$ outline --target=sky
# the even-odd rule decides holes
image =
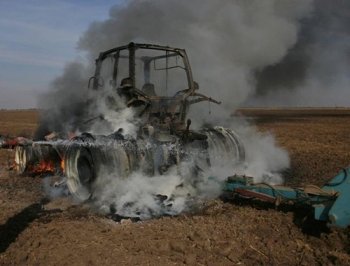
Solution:
[[[76,49],[79,38],[93,21],[102,21],[108,19],[110,6],[123,4],[123,0],[76,0],[72,1],[64,0],[0,0],[0,109],[16,109],[37,108],[37,95],[48,89],[53,79],[61,74],[65,65],[69,62],[75,60],[84,60],[84,54]]]

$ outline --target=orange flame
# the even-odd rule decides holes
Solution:
[[[65,172],[65,158],[63,155],[61,162],[61,167],[64,174]]]
[[[54,167],[54,163],[51,161],[44,161],[42,160],[41,162],[35,165],[33,165],[28,168],[28,172],[35,174],[43,174],[49,172],[53,172],[57,169]]]

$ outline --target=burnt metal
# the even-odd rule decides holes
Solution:
[[[188,58],[185,50],[183,49],[166,46],[162,46],[150,44],[130,43],[127,45],[121,46],[101,53],[96,61],[96,68],[93,87],[94,90],[99,90],[101,86],[101,71],[104,61],[108,58],[114,58],[115,62],[114,66],[112,79],[110,82],[119,95],[126,97],[128,106],[137,107],[144,104],[144,111],[140,113],[140,117],[149,113],[148,121],[152,123],[152,118],[161,112],[160,110],[161,106],[166,106],[168,115],[169,114],[178,116],[181,122],[185,124],[188,107],[192,104],[204,101],[209,101],[220,105],[220,102],[202,94],[194,92],[198,89],[198,84],[194,82]],[[175,57],[178,56],[182,58],[184,65],[183,69],[186,73],[188,89],[184,90],[180,93],[171,97],[164,97],[143,93],[140,88],[136,88],[135,81],[135,60],[141,60],[144,64],[144,78],[145,84],[150,83],[150,65],[159,59]],[[117,85],[118,71],[120,59],[126,56],[119,54],[123,51],[128,51],[129,55],[128,58],[129,70],[128,77],[124,77],[131,81],[126,85]],[[150,56],[136,57],[134,52],[140,49],[163,51],[166,53],[161,56]],[[162,68],[167,71],[173,67]],[[189,99],[189,97],[194,97],[194,99]],[[162,70],[161,68],[156,70]]]

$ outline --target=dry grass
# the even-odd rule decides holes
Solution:
[[[0,135],[16,136],[23,135],[27,137],[31,137],[38,125],[39,116],[39,112],[35,110],[2,110],[0,113]]]
[[[38,125],[39,117],[39,112],[36,110],[0,110],[0,135],[12,137],[21,136],[32,138],[35,131]],[[14,156],[7,150],[0,150],[0,164],[8,164],[8,160]]]
[[[350,108],[243,108],[237,110],[235,114],[241,114],[245,116],[252,117],[294,117],[303,117],[308,116],[312,117],[312,116],[316,117],[321,116],[350,116]]]

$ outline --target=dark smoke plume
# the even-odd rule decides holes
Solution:
[[[248,101],[249,104],[267,106],[349,106],[350,88],[349,90],[350,74],[350,1],[344,0],[327,1],[327,0],[314,1],[314,11],[307,17],[301,20],[301,29],[298,36],[298,41],[282,61],[274,65],[269,66],[260,71],[256,72],[257,81],[257,99]]]
[[[132,41],[139,42],[148,42],[183,47],[189,52],[195,79],[199,82],[201,90],[210,95],[217,95],[216,90],[222,92],[218,97],[231,112],[250,95],[255,92],[255,82],[253,71],[278,63],[296,43],[299,26],[299,20],[309,14],[312,9],[312,1],[287,1],[283,0],[255,1],[236,1],[224,0],[216,1],[182,0],[176,1],[146,0],[144,1],[131,1],[124,7],[115,7],[110,10],[110,18],[106,21],[93,23],[81,38],[79,42],[79,48],[89,52],[92,60],[100,51]]]
[[[110,9],[110,18],[102,22],[93,22],[80,39],[78,49],[88,52],[88,61],[92,63],[87,68],[74,62],[66,68],[62,76],[54,81],[51,90],[39,99],[39,107],[44,108],[48,107],[54,110],[43,118],[43,127],[49,130],[61,130],[57,126],[66,128],[72,124],[76,126],[74,119],[79,118],[81,109],[78,105],[85,98],[88,78],[93,75],[94,61],[100,52],[131,42],[147,42],[185,48],[189,55],[195,79],[200,85],[201,92],[214,97],[223,102],[223,108],[230,113],[249,97],[255,93],[256,82],[254,72],[279,63],[297,42],[299,23],[302,19],[309,15],[312,10],[312,0],[265,0],[239,1],[224,0],[212,1],[194,0],[190,1],[184,0],[171,1],[155,0],[132,0],[121,6],[115,6]]]
[[[52,82],[50,90],[39,98],[39,107],[44,109],[39,126],[35,134],[35,140],[42,140],[44,136],[54,131],[66,133],[75,131],[79,126],[83,117],[86,107],[85,103],[87,98],[87,83],[88,77],[85,72],[86,68],[81,63],[73,62],[67,65],[62,76],[57,78]],[[65,138],[68,136],[61,136]]]

